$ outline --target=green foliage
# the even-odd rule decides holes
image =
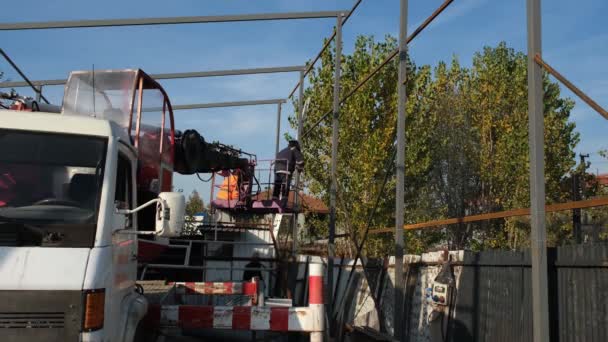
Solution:
[[[284,140],[287,142],[291,141],[295,139],[289,132],[285,132],[284,135]]]
[[[427,65],[416,67],[412,61],[408,61],[406,120],[406,224],[529,206],[527,88],[527,57],[502,43],[495,47],[486,47],[475,55],[470,69],[462,67],[455,56],[449,64],[441,62],[433,68]],[[339,127],[337,227],[359,241],[366,227],[388,165],[389,178],[372,221],[372,229],[394,226],[394,165],[390,164],[394,152],[397,105],[397,61],[393,60],[342,106]],[[569,196],[560,184],[575,164],[573,150],[579,139],[574,124],[568,121],[574,102],[561,97],[559,87],[545,76],[544,81],[547,198],[549,203],[561,201]],[[419,252],[447,245],[452,248],[517,248],[528,244],[528,223],[523,220],[498,220],[488,222],[406,233],[408,252]],[[305,183],[311,193],[329,201],[331,142],[331,114],[301,142],[306,160]],[[378,43],[371,37],[358,37],[352,55],[342,57],[342,94],[346,93],[396,48],[396,40],[390,36]],[[321,64],[309,76],[310,87],[305,91],[305,97],[311,99],[304,128],[305,132],[332,108],[333,88],[333,51],[328,51],[321,57]],[[368,254],[381,255],[393,253],[392,234],[371,235],[366,244]],[[560,226],[553,228],[556,232],[568,228]],[[294,118],[289,118],[292,126],[296,125]]]
[[[191,235],[196,233],[196,225],[194,221],[194,217],[197,213],[204,212],[205,208],[204,203],[199,193],[194,189],[188,198],[185,209],[186,215],[185,226],[183,231],[183,235]]]

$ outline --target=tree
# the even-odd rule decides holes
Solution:
[[[448,217],[456,217],[529,206],[527,94],[526,56],[501,43],[496,47],[487,47],[474,56],[471,69],[463,68],[455,56],[449,64],[441,62],[433,68],[427,65],[418,67],[408,60],[406,120],[406,223],[412,223]],[[397,63],[393,61],[387,65],[341,107],[338,164],[338,190],[337,221],[340,229],[358,240],[365,229],[388,167],[388,181],[372,221],[372,229],[394,226],[394,166],[390,162],[394,155],[397,95]],[[559,202],[569,196],[560,186],[563,179],[575,164],[573,148],[579,140],[574,125],[568,121],[574,102],[560,96],[559,86],[544,76],[544,91],[546,155],[547,202]],[[408,252],[419,252],[447,244],[450,248],[515,248],[527,245],[529,224],[523,220],[498,220],[420,232],[406,232]],[[330,177],[331,121],[329,116],[302,141],[306,162],[305,183],[311,193],[327,200]],[[358,37],[351,56],[342,56],[342,94],[346,93],[396,48],[396,40],[389,36],[382,42],[375,42],[373,37]],[[309,76],[310,86],[304,95],[311,99],[304,128],[305,132],[330,109],[333,90],[333,51],[328,51],[321,57],[321,64]],[[394,245],[392,235],[373,235],[365,247],[370,254],[390,254]],[[560,231],[565,227],[555,227],[550,233]]]
[[[199,194],[196,190],[193,190],[189,197],[187,201],[185,210],[186,214],[186,220],[183,235],[194,235],[197,231],[196,222],[194,217],[195,215],[205,211],[205,206],[203,201]]]
[[[481,179],[479,197],[481,201],[477,207],[473,207],[474,212],[487,212],[525,207],[529,207],[529,162],[528,139],[527,90],[527,56],[508,48],[504,42],[493,48],[486,47],[482,52],[475,55],[471,72],[472,79],[471,88],[464,91],[477,119],[472,132],[479,132],[480,150],[479,174]],[[547,203],[553,203],[568,200],[570,196],[569,191],[564,191],[559,185],[575,165],[574,148],[580,139],[574,124],[568,121],[574,102],[569,99],[561,98],[559,85],[550,81],[546,73],[543,78],[544,97],[545,149],[545,174]],[[489,247],[517,248],[528,245],[528,224],[519,220],[509,220],[476,224],[480,227],[482,246]],[[549,239],[553,238],[564,227],[549,227]]]

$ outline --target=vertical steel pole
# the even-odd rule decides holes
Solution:
[[[329,230],[328,253],[328,271],[327,290],[328,298],[333,298],[333,282],[335,245],[334,247],[336,220],[336,206],[337,184],[337,167],[338,149],[339,127],[340,101],[341,58],[342,50],[342,14],[338,14],[336,23],[334,77],[333,110],[332,131],[331,171],[330,200],[330,213]],[[333,315],[333,311],[332,300],[327,303],[330,320]],[[334,335],[330,325],[330,334]]]
[[[407,30],[408,8],[408,0],[400,0],[399,50],[398,81],[398,106],[397,129],[396,183],[395,234],[395,280],[394,303],[394,321],[393,323],[395,340],[403,341],[403,331],[402,329],[404,301],[404,271],[403,267],[404,251],[404,234],[403,230],[404,222],[404,200],[405,178],[405,151],[406,147],[405,136],[406,105],[407,97],[406,89],[407,71]]]
[[[546,246],[545,208],[544,146],[544,120],[542,71],[540,66],[533,60],[536,54],[541,54],[541,9],[540,0],[527,0],[528,59],[528,95],[529,129],[530,175],[531,223],[532,298],[533,318],[533,334],[535,342],[544,342],[550,340],[549,329],[548,286],[548,276]]]
[[[304,107],[304,80],[305,76],[304,71],[300,71],[300,85],[299,89],[298,108],[298,119],[297,136],[298,142],[301,138],[303,127],[303,119],[304,111],[303,113]],[[302,143],[301,141],[300,144]]]
[[[300,172],[298,171],[295,178],[294,207],[294,214],[292,218],[292,231],[293,241],[292,252],[295,256],[297,249],[298,228],[299,204],[299,192],[300,176]],[[303,126],[303,108],[304,100],[303,102],[304,92],[304,71],[300,71],[300,84],[299,88],[298,109],[298,114],[297,139],[301,145],[301,138]]]
[[[278,103],[277,114],[276,134],[275,149],[275,157],[279,152],[280,137],[281,119],[281,115],[282,103],[280,102]]]
[[[38,85],[40,86],[36,87],[36,102],[39,103],[40,103],[42,95],[43,86],[42,85]]]

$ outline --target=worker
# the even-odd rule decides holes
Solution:
[[[225,170],[222,174],[224,177],[224,179],[217,196],[217,199],[222,200],[234,200],[239,198],[238,183],[238,176],[230,173]]]
[[[276,155],[275,164],[275,176],[273,194],[273,199],[287,198],[293,173],[295,170],[302,171],[304,167],[304,159],[300,149],[299,141],[295,140],[290,140],[288,146]]]
[[[261,270],[263,267],[259,260],[259,252],[254,252],[249,263],[245,265],[245,269],[243,276],[243,281],[251,281],[253,277],[257,277],[261,282],[263,279]]]

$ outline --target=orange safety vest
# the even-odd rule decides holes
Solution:
[[[229,177],[225,177],[218,193],[217,199],[222,200],[234,200],[239,198],[238,191],[238,176],[234,175],[230,175]]]

